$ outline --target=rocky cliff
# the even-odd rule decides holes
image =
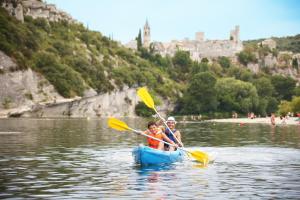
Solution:
[[[255,62],[249,62],[246,67],[256,74],[260,71],[266,71],[272,74],[280,74],[291,77],[299,82],[300,82],[300,53],[294,53],[290,51],[278,51],[276,41],[271,39],[267,39],[258,43],[256,48],[253,52],[255,56]]]
[[[21,71],[15,71],[17,64],[0,50],[0,82],[3,84],[0,84],[0,117],[65,117],[95,117],[122,116],[135,117],[135,106],[138,102],[138,98],[136,94],[136,89],[132,88],[124,87],[123,90],[118,90],[108,93],[98,95],[91,89],[86,91],[86,95],[83,97],[78,97],[70,99],[67,99],[58,94],[52,85],[40,74],[29,69]]]
[[[0,51],[0,90],[0,115],[5,116],[10,113],[18,112],[29,110],[37,103],[45,103],[57,101],[65,99],[59,95],[55,90],[51,84],[41,75],[29,69],[21,71],[17,71],[14,69],[18,68],[17,64],[9,57]]]
[[[36,0],[3,0],[2,3],[2,7],[6,9],[10,15],[15,16],[18,20],[23,21],[24,21],[24,16],[30,16],[34,19],[39,18],[44,18],[50,21],[54,21],[65,20],[69,22],[76,22],[69,14],[61,10],[57,9],[55,5],[53,4],[48,4],[42,1]]]
[[[138,98],[136,94],[136,89],[128,88],[121,91],[116,91],[109,93],[79,99],[75,99],[71,101],[67,102],[61,102],[53,103],[46,105],[41,105],[39,104],[32,107],[32,109],[21,114],[25,117],[106,117],[110,116],[121,117],[135,117],[135,106],[138,102]]]

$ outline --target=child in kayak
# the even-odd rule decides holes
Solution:
[[[160,140],[164,140],[164,141],[168,142],[177,146],[174,142],[167,137],[165,133],[162,132],[161,128],[158,127],[155,122],[151,121],[150,121],[147,126],[148,128],[144,133],[148,135],[156,138]],[[156,140],[148,137],[148,143],[149,147],[160,150],[164,150],[164,143],[161,141]]]

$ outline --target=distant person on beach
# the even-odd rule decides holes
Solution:
[[[238,118],[238,115],[235,111],[234,113],[233,111],[232,118]]]
[[[274,125],[275,125],[275,114],[273,112],[271,115],[271,124]]]
[[[285,115],[281,116],[283,115],[280,116],[281,122],[282,124],[286,124],[286,121],[287,117]]]
[[[299,122],[300,125],[300,113],[297,113],[297,115],[298,119],[297,119]]]

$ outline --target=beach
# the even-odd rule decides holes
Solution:
[[[245,124],[256,123],[267,124],[271,124],[271,120],[270,117],[266,117],[264,118],[252,118],[254,119],[248,118],[235,118],[219,119],[215,119],[209,120],[207,121],[215,122],[232,123]],[[275,124],[278,125],[300,125],[300,123],[299,118],[295,117],[291,117],[287,118],[284,120],[280,119],[280,117],[276,117],[275,120]]]

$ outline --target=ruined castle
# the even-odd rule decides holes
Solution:
[[[243,50],[243,45],[240,39],[240,31],[239,26],[236,26],[234,30],[231,30],[230,35],[228,40],[206,40],[204,32],[196,32],[195,39],[191,40],[190,39],[178,40],[173,40],[169,42],[151,42],[151,38],[150,27],[147,20],[144,27],[143,36],[143,45],[145,48],[149,48],[151,44],[155,51],[163,56],[169,55],[172,56],[176,53],[177,50],[182,50],[190,52],[191,59],[199,61],[203,58],[214,58],[224,56],[233,58],[239,52]],[[126,44],[127,48],[137,49],[137,44],[135,40],[133,40]]]
[[[24,20],[24,16],[30,16],[35,19],[38,18],[44,18],[50,21],[54,21],[65,20],[69,22],[76,22],[69,14],[61,10],[57,9],[55,5],[53,4],[48,4],[40,0],[3,0],[1,5],[10,15],[23,22]]]

